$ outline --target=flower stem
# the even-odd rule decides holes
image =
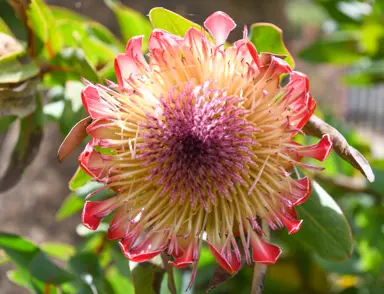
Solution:
[[[263,264],[258,263],[254,263],[252,283],[251,294],[261,294],[263,293],[264,285],[264,281],[266,276],[267,266]],[[269,227],[267,223],[263,222],[262,224],[264,235],[265,233],[266,240],[269,240],[270,236],[270,231]]]
[[[166,270],[168,274],[168,286],[169,290],[172,294],[176,294],[177,293],[175,281],[174,279],[173,268],[168,262],[169,261],[169,257],[164,251],[163,253],[162,251],[161,256],[163,263],[163,265]]]

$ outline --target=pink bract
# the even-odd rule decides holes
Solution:
[[[298,231],[302,223],[297,217],[294,209],[311,195],[311,185],[308,178],[293,179],[289,170],[294,167],[317,168],[300,162],[303,156],[323,160],[328,156],[332,143],[329,136],[324,136],[316,145],[304,146],[292,141],[315,111],[316,103],[311,96],[307,76],[294,71],[282,58],[268,53],[258,54],[254,45],[247,40],[247,34],[228,48],[223,47],[227,37],[237,24],[224,12],[215,12],[205,22],[205,26],[212,35],[214,44],[205,32],[190,27],[183,38],[158,29],[154,29],[149,39],[149,62],[142,56],[142,36],[132,38],[128,43],[125,54],[116,56],[115,67],[118,84],[109,82],[109,87],[87,83],[82,95],[84,106],[93,120],[86,130],[92,138],[79,158],[80,166],[96,180],[115,192],[117,196],[98,202],[87,202],[83,211],[83,224],[90,229],[95,230],[104,216],[114,212],[108,233],[110,239],[120,239],[121,248],[125,256],[132,261],[141,262],[148,260],[164,251],[174,257],[170,264],[179,268],[197,264],[202,241],[206,241],[217,262],[228,272],[235,273],[240,269],[243,259],[248,263],[257,262],[267,264],[275,263],[281,253],[280,247],[265,242],[260,224],[262,219],[274,230],[285,226],[290,234]],[[95,150],[95,146],[112,149],[112,155],[104,155]],[[284,74],[291,75],[288,84],[280,87],[280,77]]]

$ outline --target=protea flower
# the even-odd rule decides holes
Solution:
[[[121,250],[129,260],[137,262],[147,261],[164,251],[172,257],[171,265],[181,268],[197,263],[202,242],[206,241],[217,262],[230,273],[238,272],[242,261],[269,264],[275,263],[281,252],[280,248],[265,241],[260,224],[263,219],[273,230],[285,226],[290,234],[298,231],[302,222],[296,218],[295,207],[305,201],[311,194],[311,185],[308,178],[292,179],[290,171],[295,166],[317,168],[300,162],[302,156],[323,160],[329,154],[332,144],[329,136],[324,136],[317,145],[303,146],[294,142],[293,138],[302,128],[314,112],[316,104],[309,91],[307,76],[292,70],[282,58],[268,53],[258,53],[254,45],[248,41],[246,27],[243,38],[225,49],[224,44],[229,34],[236,26],[233,20],[223,12],[215,12],[204,23],[209,33],[191,27],[182,38],[162,30],[154,29],[149,39],[149,63],[142,54],[142,36],[134,37],[128,42],[125,53],[116,56],[115,67],[118,84],[109,82],[107,87],[87,82],[82,94],[83,103],[93,121],[86,130],[92,138],[79,158],[80,166],[96,180],[116,192],[116,196],[100,202],[86,202],[83,212],[83,225],[93,230],[97,228],[102,218],[115,211],[107,233],[110,239],[120,239]],[[284,74],[290,75],[290,81],[284,87],[280,86],[280,77]],[[107,156],[101,151],[105,148],[111,149]]]

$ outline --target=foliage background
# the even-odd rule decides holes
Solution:
[[[384,288],[384,210],[382,203],[384,176],[384,166],[381,157],[383,113],[384,103],[376,105],[377,97],[369,94],[383,81],[384,39],[384,4],[380,1],[344,1],[286,0],[260,1],[244,0],[240,3],[234,0],[189,1],[163,0],[142,0],[138,1],[121,1],[126,5],[146,15],[153,6],[163,6],[176,12],[200,24],[212,11],[223,10],[234,18],[239,26],[231,37],[232,41],[241,36],[243,24],[251,24],[255,22],[271,22],[283,29],[286,44],[296,61],[296,69],[308,74],[314,96],[320,103],[319,115],[337,127],[354,147],[358,149],[370,160],[376,175],[376,183],[368,184],[360,174],[334,154],[322,165],[327,168],[322,176],[314,175],[317,179],[338,202],[350,223],[354,237],[355,252],[348,261],[338,263],[323,260],[294,236],[287,237],[286,232],[276,232],[272,239],[281,245],[285,254],[277,264],[269,267],[264,293],[381,293]],[[109,286],[118,293],[133,293],[131,280],[127,279],[129,268],[114,242],[104,242],[102,231],[91,235],[78,225],[80,218],[79,213],[68,216],[81,208],[86,189],[69,192],[68,183],[77,167],[77,151],[60,166],[55,160],[57,149],[63,137],[78,119],[84,116],[79,103],[79,94],[78,74],[62,76],[55,76],[44,81],[43,97],[44,137],[34,162],[23,172],[23,178],[16,186],[0,195],[0,216],[1,230],[20,235],[39,245],[60,267],[70,260],[69,266],[79,275],[85,274],[88,269],[81,268],[81,264],[93,264],[92,276],[99,293],[112,293]],[[111,1],[94,0],[72,1],[57,1],[45,1],[89,16],[102,23],[118,36],[121,41],[108,37],[107,46],[82,41],[82,47],[75,38],[72,45],[75,49],[80,47],[93,65],[104,65],[115,52],[122,51],[129,35],[140,33],[143,26],[139,25],[136,32],[132,22],[119,23],[119,13],[115,18]],[[23,281],[23,274],[15,271],[5,254],[0,252],[0,294],[29,293],[13,283]],[[233,279],[215,289],[215,293],[249,293],[252,275],[251,269],[247,268]],[[8,124],[0,120],[0,162],[8,162],[18,137],[17,123],[12,125],[7,133],[3,132],[3,126]],[[211,256],[203,251],[194,292],[203,294],[216,267]],[[26,41],[26,32],[5,0],[0,0],[0,14],[18,39]],[[364,86],[364,90],[360,96],[363,105],[371,103],[374,112],[359,112],[362,119],[358,124],[351,124],[346,121],[357,122],[351,97]],[[175,274],[179,289],[188,277],[188,272]],[[92,79],[92,69],[82,66],[80,74]],[[64,61],[73,66],[80,60],[55,61],[61,66]],[[1,164],[0,175],[6,171],[6,164]],[[377,95],[384,100],[384,92],[376,91]],[[115,285],[125,285],[124,289],[119,291]],[[167,293],[166,284],[162,288],[163,293]],[[373,116],[379,122],[372,124]],[[51,26],[48,33],[55,34]],[[43,288],[38,282],[37,288]]]

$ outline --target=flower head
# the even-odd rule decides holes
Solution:
[[[127,258],[137,262],[146,261],[164,251],[173,256],[172,265],[180,268],[197,263],[201,242],[205,240],[219,264],[230,273],[238,272],[244,257],[245,262],[274,263],[281,253],[280,248],[264,241],[260,221],[265,221],[273,230],[285,226],[290,234],[298,231],[301,225],[294,208],[305,201],[312,191],[309,178],[293,179],[289,171],[293,166],[315,167],[299,162],[303,156],[322,160],[328,156],[332,143],[327,135],[317,144],[305,147],[292,140],[313,114],[316,104],[309,91],[308,79],[305,75],[293,71],[282,58],[266,53],[258,54],[253,44],[247,40],[247,32],[245,28],[244,38],[225,49],[224,44],[231,30],[235,28],[233,20],[223,12],[217,12],[206,19],[205,26],[212,36],[191,27],[182,38],[155,28],[149,39],[149,63],[142,54],[142,37],[134,37],[128,43],[125,54],[117,55],[115,63],[118,84],[109,82],[109,87],[88,83],[82,93],[83,104],[94,121],[86,129],[92,138],[79,158],[80,166],[98,181],[116,192],[116,196],[100,202],[86,202],[83,213],[83,224],[91,229],[96,229],[103,217],[115,211],[108,233],[110,239],[120,239],[121,248]],[[282,87],[279,80],[283,74],[291,75],[288,84]],[[100,153],[100,148],[111,148],[111,154]]]

